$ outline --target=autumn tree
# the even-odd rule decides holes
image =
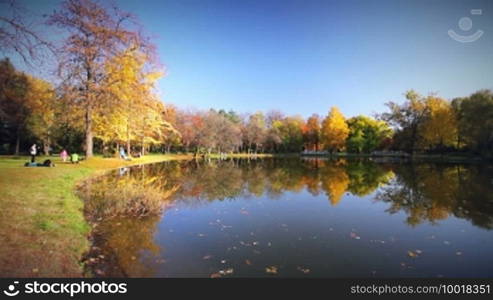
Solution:
[[[262,112],[257,112],[257,113],[250,115],[247,122],[244,126],[244,130],[243,135],[248,153],[254,148],[256,152],[262,148],[266,140],[267,134],[267,129],[266,125],[265,118]]]
[[[318,152],[319,148],[320,141],[321,135],[321,124],[319,115],[315,114],[314,114],[308,118],[306,122],[305,126],[303,130],[303,134],[305,143],[309,149],[313,149]]]
[[[185,152],[188,152],[194,148],[197,148],[199,140],[200,133],[203,132],[204,122],[202,113],[197,111],[191,111],[177,110],[176,115],[176,130],[180,133],[181,137],[182,144]]]
[[[304,119],[300,116],[289,116],[279,120],[274,121],[272,125],[279,138],[281,142],[279,147],[285,152],[298,152],[302,150],[303,146],[303,134],[302,130],[304,126]]]
[[[26,102],[25,104],[29,112],[29,113],[25,121],[26,128],[29,133],[42,142],[44,154],[48,156],[53,142],[53,136],[56,124],[56,114],[58,109],[61,109],[57,105],[57,100],[55,96],[55,91],[52,85],[48,82],[44,80],[30,76],[27,76],[29,87],[26,96]]]
[[[345,143],[349,133],[349,129],[344,117],[337,107],[332,107],[327,117],[323,121],[321,130],[322,142],[325,148],[329,150],[331,153],[335,151],[339,151],[345,148]]]
[[[386,121],[393,126],[396,131],[396,140],[400,142],[396,145],[401,149],[410,152],[415,151],[420,137],[419,130],[426,118],[428,110],[424,98],[413,90],[409,90],[405,95],[407,101],[402,104],[399,104],[391,101],[385,104],[391,112],[386,112],[380,115],[381,119]]]
[[[68,33],[64,43],[60,50],[59,74],[63,77],[63,84],[71,87],[70,94],[66,96],[71,98],[74,104],[84,111],[85,150],[87,158],[93,156],[93,139],[94,135],[93,120],[98,108],[105,103],[106,98],[107,80],[106,63],[113,57],[130,46],[140,49],[144,52],[151,48],[135,27],[131,15],[121,11],[116,8],[106,9],[102,4],[89,0],[78,1],[74,0],[68,0],[62,3],[61,10],[55,11],[48,20],[48,24],[65,29]]]
[[[427,116],[423,122],[421,129],[420,127],[421,136],[425,145],[431,148],[437,148],[442,149],[446,146],[452,146],[456,144],[457,140],[457,123],[456,116],[452,107],[448,101],[434,96],[430,96],[425,99],[425,104],[427,108]]]
[[[241,132],[239,127],[228,118],[222,114],[219,113],[214,110],[211,110],[203,115],[203,122],[204,126],[202,126],[197,138],[198,146],[203,147],[208,154],[215,150],[219,152],[233,151],[241,145]]]

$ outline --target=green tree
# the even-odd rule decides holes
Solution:
[[[493,93],[489,90],[481,90],[464,99],[454,101],[454,105],[459,121],[459,130],[461,139],[461,143],[466,145],[470,149],[478,153],[493,155]]]
[[[425,101],[425,99],[413,90],[408,90],[405,95],[407,101],[402,104],[398,104],[392,101],[387,103],[386,104],[390,111],[380,115],[380,118],[386,121],[390,124],[395,127],[396,133],[396,140],[398,141],[397,148],[410,152],[414,152],[418,143],[420,137],[419,132],[420,127],[426,118],[427,114],[427,107]]]
[[[377,149],[385,139],[390,138],[392,134],[392,130],[385,121],[376,120],[365,116],[359,116],[348,119],[347,123],[349,128],[349,134],[346,143],[348,152],[365,153],[369,153]]]

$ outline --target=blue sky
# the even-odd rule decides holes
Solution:
[[[154,37],[162,64],[166,67],[167,75],[158,85],[165,101],[182,107],[233,109],[240,112],[250,112],[278,109],[288,114],[300,114],[306,117],[313,113],[326,114],[331,106],[337,106],[348,116],[381,112],[385,109],[383,104],[390,100],[403,101],[403,92],[412,88],[423,94],[435,92],[446,98],[465,96],[481,88],[493,89],[493,1],[456,1],[452,0],[406,1],[365,1],[257,0],[228,1],[210,0],[140,1],[116,1],[120,7],[135,14],[149,34]],[[465,36],[480,30],[485,31],[480,39],[471,43],[461,43],[454,40],[446,33],[450,28]],[[28,5],[39,12],[52,10],[58,1],[27,1]],[[470,31],[462,31],[457,24],[462,17],[469,17],[473,22]],[[482,15],[471,15],[470,9],[482,9]]]

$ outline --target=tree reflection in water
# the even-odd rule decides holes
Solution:
[[[491,166],[426,163],[376,163],[366,159],[261,159],[257,160],[241,159],[223,160],[196,160],[185,162],[168,162],[125,169],[88,181],[79,191],[85,202],[86,215],[93,225],[93,247],[87,258],[88,265],[96,276],[137,276],[141,277],[156,276],[154,268],[157,264],[164,263],[163,255],[166,251],[156,244],[154,237],[157,226],[163,216],[159,214],[143,213],[129,217],[127,213],[139,211],[140,199],[150,199],[153,208],[169,209],[178,204],[190,207],[199,207],[215,201],[232,201],[237,198],[254,199],[261,197],[280,198],[284,193],[306,191],[313,196],[326,195],[330,205],[337,205],[344,200],[345,194],[358,197],[369,196],[376,200],[389,204],[388,213],[404,212],[407,216],[406,222],[411,226],[416,226],[424,222],[436,223],[451,216],[468,220],[476,226],[488,229],[493,229],[493,172]],[[132,209],[124,208],[126,203],[132,203]]]

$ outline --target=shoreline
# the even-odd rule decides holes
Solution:
[[[24,162],[30,159],[26,156],[15,157],[11,156],[0,156],[0,190],[4,191],[0,201],[3,208],[0,217],[0,277],[71,277],[84,278],[84,267],[80,260],[89,249],[91,228],[84,215],[84,203],[76,194],[77,186],[84,181],[118,168],[166,161],[192,159],[189,155],[166,154],[162,155],[151,154],[128,162],[114,158],[103,158],[98,156],[82,161],[78,164],[64,163],[57,157],[38,157],[37,162],[48,158],[56,164],[55,168],[43,167],[24,167]]]

